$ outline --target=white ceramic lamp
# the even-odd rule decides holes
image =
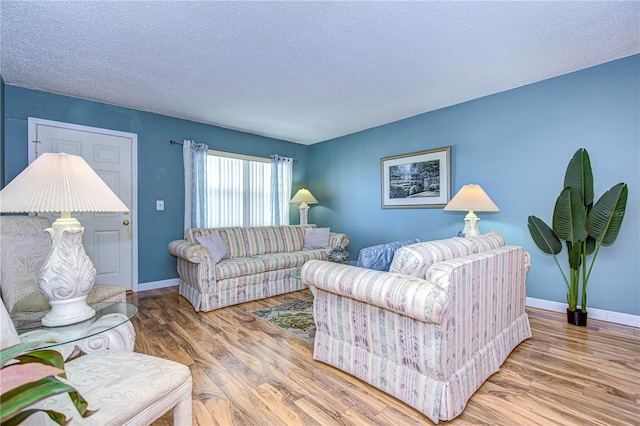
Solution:
[[[52,308],[42,320],[44,326],[58,326],[76,323],[92,317],[96,313],[86,302],[87,295],[94,285],[96,272],[92,262],[86,254],[82,242],[83,227],[77,219],[71,216],[71,212],[129,212],[128,208],[86,162],[82,157],[61,153],[44,153],[32,163],[0,191],[0,212],[9,213],[38,212],[60,212],[61,216],[46,230],[52,238],[52,247],[39,273],[38,288],[48,298]]]
[[[444,210],[451,211],[469,211],[464,219],[465,225],[463,232],[466,237],[476,237],[481,235],[478,226],[479,219],[474,212],[499,212],[500,210],[481,187],[480,185],[474,184],[469,184],[463,186],[445,207]]]
[[[308,225],[308,212],[309,208],[308,204],[314,204],[318,203],[317,199],[310,193],[310,191],[304,188],[300,188],[289,203],[294,204],[299,204],[300,218],[300,225]]]

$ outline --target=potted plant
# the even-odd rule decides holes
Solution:
[[[611,245],[617,238],[625,213],[629,187],[624,183],[619,183],[613,186],[594,203],[593,178],[589,155],[585,148],[581,148],[574,155],[568,164],[564,180],[564,188],[558,197],[554,209],[551,228],[543,221],[535,216],[528,216],[528,228],[537,247],[545,253],[552,255],[562,274],[568,290],[567,298],[568,304],[567,319],[570,324],[586,326],[587,314],[587,285],[596,259],[601,247]],[[561,240],[566,243],[568,255],[569,271],[568,278],[559,262],[557,256],[562,250],[563,246]],[[578,311],[578,296],[581,292],[580,307]],[[588,256],[593,257],[588,265]]]
[[[2,392],[0,396],[0,422],[2,426],[16,425],[22,423],[26,418],[39,411],[45,412],[49,418],[58,424],[63,425],[67,422],[66,416],[54,410],[43,410],[35,408],[30,408],[34,403],[51,396],[63,393],[68,393],[71,400],[81,416],[86,417],[94,412],[87,409],[88,404],[72,386],[59,380],[56,376],[65,377],[64,364],[62,356],[59,352],[52,350],[33,350],[39,343],[23,343],[0,350],[0,388]]]

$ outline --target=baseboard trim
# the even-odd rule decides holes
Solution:
[[[640,328],[640,316],[610,311],[588,307],[588,317],[591,319],[599,320],[635,327]],[[534,308],[538,308],[556,312],[566,312],[567,304],[565,303],[527,297],[526,300],[526,306]]]
[[[174,279],[170,279],[166,280],[158,281],[143,283],[138,283],[138,291],[144,291],[169,287],[175,286],[179,285],[180,279],[175,277]]]

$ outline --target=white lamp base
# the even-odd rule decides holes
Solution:
[[[46,231],[52,238],[52,247],[40,271],[38,278],[38,287],[41,292],[50,302],[52,309],[42,320],[44,326],[57,326],[73,324],[91,318],[96,312],[86,304],[86,298],[94,283],[96,271],[82,244],[82,235],[84,230],[77,219],[73,218],[69,212],[62,212],[61,218],[57,219]]]
[[[65,300],[49,300],[52,309],[42,319],[42,325],[52,327],[73,324],[92,318],[95,314],[95,310],[86,304],[87,295],[73,299]]]
[[[464,219],[465,223],[465,228],[464,226],[463,234],[467,237],[477,237],[481,236],[478,225],[479,218],[475,214],[473,211],[469,211],[467,215],[466,215]]]
[[[309,208],[308,203],[304,202],[299,205],[300,219],[300,224],[303,225],[307,225],[308,223],[308,212]]]

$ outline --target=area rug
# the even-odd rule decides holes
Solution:
[[[262,310],[253,312],[254,315],[269,322],[274,325],[308,342],[313,344],[316,330],[315,323],[313,319],[313,296],[309,296],[297,300]]]

